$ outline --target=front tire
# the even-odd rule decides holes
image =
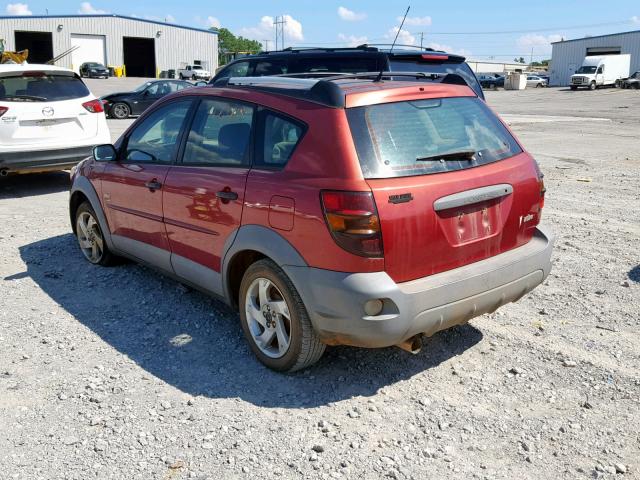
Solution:
[[[78,208],[76,212],[76,235],[80,249],[87,260],[92,264],[104,266],[111,266],[117,264],[117,257],[111,253],[106,243],[94,210],[88,202],[83,202]]]
[[[239,304],[241,325],[246,338],[253,352],[263,364],[274,370],[284,372],[292,372],[306,368],[319,360],[326,347],[319,339],[312,325],[304,304],[295,287],[285,272],[271,260],[263,259],[252,264],[245,273],[240,286]]]
[[[594,90],[596,90],[597,86],[595,81],[593,82],[591,82],[589,86],[589,89],[593,91]]]
[[[131,112],[130,107],[126,103],[120,102],[116,102],[118,103],[113,104],[110,110],[110,116],[117,119],[125,119],[129,117]]]

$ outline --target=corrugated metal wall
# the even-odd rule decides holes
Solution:
[[[56,17],[18,17],[0,18],[0,38],[5,38],[5,49],[15,50],[15,31],[29,31],[52,32],[54,56],[71,48],[71,34],[81,34],[104,35],[106,39],[106,57],[108,65],[123,66],[123,37],[138,37],[155,39],[156,68],[162,71],[180,68],[197,60],[201,61],[203,66],[213,72],[218,66],[218,36],[212,32],[183,28],[177,26],[114,16],[90,16]],[[70,54],[56,63],[57,66],[73,68]]]
[[[550,71],[550,85],[555,86],[565,86],[569,85],[571,76],[581,65],[586,55],[587,48],[594,47],[620,47],[622,54],[631,54],[631,73],[640,70],[640,31],[616,34],[599,37],[586,38],[578,40],[556,43],[553,44],[552,53],[552,63]]]

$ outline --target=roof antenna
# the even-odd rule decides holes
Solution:
[[[401,23],[399,27],[393,42],[390,49],[389,53],[392,53],[394,47],[398,38],[400,31],[401,31],[406,19],[410,9],[410,6],[408,6]],[[382,79],[383,74],[384,70],[384,65],[383,65],[378,76],[375,80],[377,82],[381,81]]]

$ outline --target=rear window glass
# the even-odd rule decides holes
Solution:
[[[510,157],[522,152],[514,138],[482,101],[475,97],[430,99],[383,104],[348,109],[347,113],[363,174],[367,178],[385,178],[431,174],[460,170],[490,163]]]
[[[465,63],[439,63],[421,62],[414,60],[404,60],[390,59],[390,71],[409,72],[423,72],[456,74],[462,77],[467,84],[471,87],[478,96],[484,98],[481,86],[469,66]]]
[[[50,101],[60,101],[86,97],[91,94],[83,82],[74,76],[66,75],[39,73],[35,74],[17,75],[4,76],[0,77],[0,100],[5,101],[20,101],[27,102]]]

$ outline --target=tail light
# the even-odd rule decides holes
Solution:
[[[538,165],[534,159],[534,165],[536,170],[538,182],[539,192],[539,196],[540,196],[538,204],[538,222],[542,221],[541,220],[542,211],[543,207],[544,209],[546,188],[544,182],[544,175],[540,169]]]
[[[84,103],[82,105],[86,110],[92,113],[99,113],[104,112],[103,103],[99,100],[95,99]]]
[[[0,106],[0,117],[2,117],[9,109],[8,107]]]
[[[379,217],[373,196],[370,192],[321,191],[322,205],[327,225],[336,243],[345,250],[356,255],[367,257],[379,257],[383,256],[382,238]]]

